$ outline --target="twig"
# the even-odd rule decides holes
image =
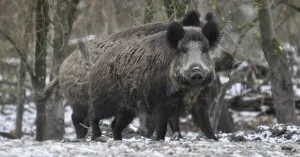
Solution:
[[[251,28],[254,28],[252,27],[247,27],[245,26],[249,26],[245,24],[244,25],[236,30],[236,32],[241,32],[240,37],[238,41],[239,45],[240,45],[248,32]],[[284,2],[284,0],[280,0],[282,1],[278,1],[278,3],[276,3],[270,7],[272,8],[270,9],[273,9],[280,5],[280,4]],[[256,23],[258,21],[258,17],[256,17],[249,23]]]
[[[243,76],[244,73],[239,71],[235,71],[230,78],[231,79],[227,82],[223,84],[217,97],[214,102],[214,106],[215,106],[212,112],[213,112],[213,115],[211,119],[213,129],[216,131],[218,124],[219,119],[221,112],[224,101],[224,99],[227,89],[228,89],[234,84],[242,81],[241,76]]]
[[[88,129],[90,128],[85,125],[81,123],[78,124],[87,129]]]
[[[21,51],[16,44],[12,38],[8,35],[1,29],[0,30],[0,34],[2,34],[11,44],[14,48],[21,58],[21,59],[25,61],[27,60],[25,56],[23,55]],[[29,64],[26,64],[26,67],[29,74],[32,80],[36,79],[35,78],[35,76],[32,69]]]
[[[54,89],[59,83],[59,79],[57,77],[53,79],[45,89],[42,96],[36,99],[39,99],[36,101],[43,102],[47,101],[50,97]]]
[[[288,3],[287,4],[288,6],[299,12],[300,12],[300,7],[298,7],[292,4]]]

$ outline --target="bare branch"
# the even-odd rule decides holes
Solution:
[[[87,129],[89,129],[89,127],[81,123],[78,124]]]
[[[45,89],[41,97],[37,98],[38,100],[36,101],[42,102],[46,102],[50,97],[54,89],[59,83],[59,79],[57,77],[53,79]]]
[[[217,97],[215,100],[213,105],[211,105],[215,107],[209,112],[212,113],[213,113],[213,115],[211,119],[213,129],[216,131],[218,126],[219,118],[221,114],[222,107],[224,103],[224,100],[227,89],[228,89],[234,84],[242,81],[242,77],[240,77],[244,75],[244,72],[238,71],[234,71],[236,72],[232,74],[229,81],[223,84]]]
[[[238,30],[237,28],[236,32],[241,32],[240,37],[238,41],[239,45],[240,45],[248,32],[252,27],[246,24],[242,25]],[[274,9],[282,3],[285,1],[283,0],[279,1],[278,2],[273,4],[271,7],[271,9]],[[257,22],[258,21],[258,17],[255,17],[250,23],[251,25],[251,23],[253,24]],[[245,27],[248,26],[250,27]]]
[[[289,3],[287,3],[288,6],[299,12],[300,12],[300,7],[294,5]]]
[[[12,38],[8,35],[1,29],[0,30],[0,34],[2,34],[11,44],[14,48],[21,58],[21,59],[25,61],[27,60],[25,56],[23,55],[21,51],[16,44]],[[31,67],[27,62],[26,64],[26,68],[32,80],[36,79],[35,78],[35,76]]]

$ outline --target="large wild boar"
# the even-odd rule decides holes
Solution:
[[[88,118],[88,111],[89,107],[87,73],[89,67],[88,63],[79,50],[76,50],[68,56],[64,61],[60,67],[58,78],[61,91],[64,96],[67,100],[68,104],[72,107],[73,112],[72,115],[72,119],[76,132],[77,138],[84,138],[88,130],[80,125],[81,122],[89,127]],[[151,23],[131,28],[112,35],[104,39],[92,41],[87,44],[88,49],[91,62],[94,63],[103,51],[104,49],[108,51],[112,47],[119,44],[119,42],[129,40],[137,39],[141,39],[145,37],[167,29],[167,24],[163,23]],[[177,21],[185,26],[201,26],[200,15],[197,11],[191,10],[181,19]]]
[[[92,140],[101,136],[101,131],[99,127],[99,121],[106,118],[114,117],[112,124],[113,135],[115,140],[122,140],[122,131],[141,111],[153,117],[157,134],[156,140],[164,139],[166,132],[168,119],[172,116],[177,115],[184,109],[191,113],[195,123],[199,126],[208,138],[217,140],[212,129],[209,119],[208,110],[209,106],[207,100],[202,95],[215,78],[215,68],[212,60],[208,54],[218,45],[220,34],[219,25],[216,18],[207,22],[202,29],[198,27],[183,27],[179,22],[173,22],[169,24],[167,30],[146,37],[142,39],[133,39],[120,42],[116,45],[112,45],[109,49],[103,49],[95,64],[90,68],[88,76],[90,101],[91,103],[90,114],[89,112],[92,128]]]
[[[212,53],[210,53],[211,56],[215,65],[215,70],[216,72],[220,72],[229,71],[237,69],[242,62],[238,60],[231,54],[224,50],[223,50],[221,46],[220,46]],[[150,138],[153,134],[155,130],[155,125],[151,116],[147,116],[146,114],[142,114],[139,116],[141,123],[141,124],[139,132],[144,136]],[[207,99],[209,104],[212,104],[218,94],[220,86],[220,82],[217,80],[212,83],[214,84],[210,86],[210,87],[206,89],[204,94],[201,95],[206,99]],[[169,125],[173,135],[177,135],[178,138],[182,138],[182,137],[179,125],[179,117],[180,116],[176,115],[169,118]],[[231,120],[226,108],[223,108],[222,111],[221,116],[223,124],[224,122],[228,125],[230,125]],[[216,18],[214,14],[210,12],[205,17],[206,22],[213,20]],[[220,129],[224,132],[230,132],[230,130],[234,130],[234,126],[231,126],[229,130],[229,127],[223,127]],[[202,27],[204,21],[201,21],[201,26],[199,27]],[[187,113],[182,113],[183,116],[186,116]],[[223,125],[220,122],[219,125]],[[178,134],[173,134],[176,133]]]
[[[243,62],[237,59],[231,54],[223,50],[218,49],[214,51],[214,52],[211,56],[213,57],[213,61],[215,65],[215,69],[216,73],[221,72],[231,71],[237,69],[241,64]],[[146,114],[143,114],[139,116],[141,125],[139,129],[140,134],[148,138],[150,138],[153,134],[155,130],[155,125],[151,116],[147,116]],[[218,130],[228,133],[234,131],[234,128],[232,120],[230,115],[225,107],[222,108],[222,110],[220,120],[223,122],[218,124]],[[212,84],[209,88],[206,88],[205,92],[206,93],[201,95],[207,100],[209,104],[213,104],[219,93],[220,87],[221,89],[221,84],[217,78]],[[169,118],[169,125],[173,135],[178,138],[182,138],[182,137],[179,124],[179,116],[176,116],[176,115]],[[183,112],[184,113],[181,113],[182,116],[186,116],[188,114]],[[224,126],[224,125],[230,125],[225,127]]]

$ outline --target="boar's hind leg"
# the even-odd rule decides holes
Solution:
[[[166,133],[168,120],[169,116],[168,111],[165,107],[159,106],[155,108],[152,113],[153,115],[154,120],[155,122],[155,126],[157,134],[156,140],[158,141],[160,140],[164,140]]]
[[[101,136],[101,131],[99,125],[100,120],[113,117],[118,109],[117,106],[118,102],[114,101],[117,100],[115,97],[107,97],[105,100],[103,97],[99,97],[99,99],[94,100],[89,111],[89,117],[92,129],[92,140],[97,140],[97,138]]]
[[[178,134],[178,138],[182,138],[182,137],[179,126],[179,116],[173,116],[175,117],[170,117],[169,122],[170,127],[172,131],[172,135],[173,134],[177,132]]]
[[[101,131],[99,125],[100,119],[95,116],[91,116],[90,120],[91,120],[92,131],[92,135],[91,139],[94,140],[96,140],[96,138],[101,136]]]
[[[75,128],[77,139],[80,139],[85,138],[85,137],[87,133],[87,129],[81,125],[80,126],[80,122],[82,124],[84,124],[84,121],[86,117],[86,115],[79,114],[75,112],[73,112],[71,116],[73,124]]]
[[[111,125],[111,126],[113,130],[114,141],[115,140],[122,140],[122,133],[123,129],[131,123],[135,116],[135,113],[127,110],[123,110],[119,112],[118,112],[115,117]]]

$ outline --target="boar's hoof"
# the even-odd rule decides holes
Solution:
[[[171,137],[171,141],[178,141],[183,138],[181,134],[178,132],[174,132],[172,136]]]
[[[107,137],[99,136],[101,137],[97,137],[93,139],[92,140],[100,142],[107,142],[108,140],[108,138]]]

